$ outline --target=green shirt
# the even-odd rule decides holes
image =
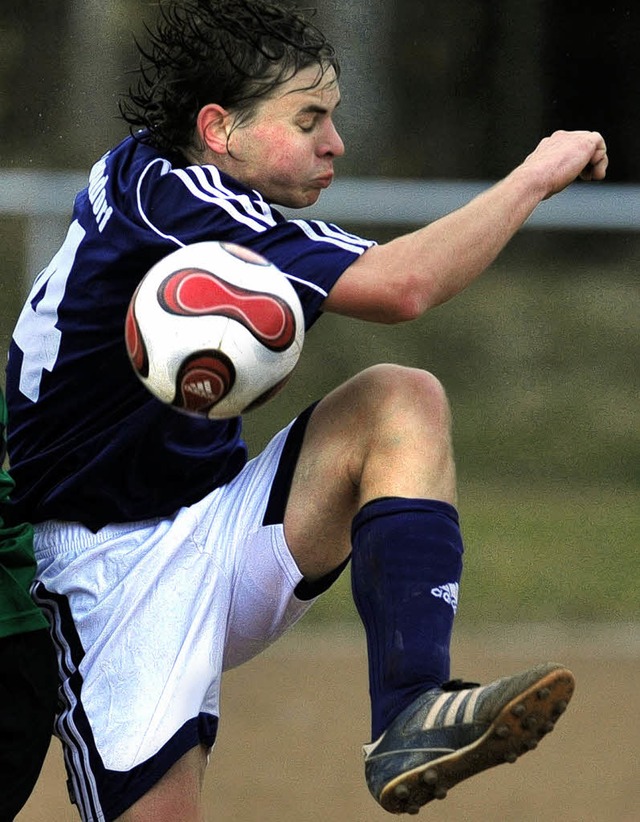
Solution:
[[[31,597],[29,591],[35,572],[35,563],[33,547],[33,527],[27,523],[6,528],[0,515],[0,637],[27,632],[47,627],[46,619]],[[6,452],[6,442],[5,435],[7,415],[4,397],[0,390],[0,502],[6,500],[15,485],[4,467]]]

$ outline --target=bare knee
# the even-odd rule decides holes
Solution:
[[[362,378],[363,381],[370,383],[373,387],[396,400],[403,397],[410,401],[416,400],[420,402],[427,400],[429,405],[449,407],[445,391],[440,381],[430,372],[422,369],[394,364],[385,364],[372,366],[362,371],[355,379]]]
[[[366,369],[339,388],[321,404],[321,414],[334,420],[334,429],[342,440],[343,453],[348,456],[347,470],[350,480],[357,489],[360,504],[377,495],[433,496],[453,501],[455,480],[449,404],[443,387],[436,377],[424,370],[383,363]]]
[[[368,423],[382,426],[410,424],[415,432],[421,430],[426,426],[434,432],[439,431],[444,437],[448,436],[451,420],[449,404],[444,388],[438,379],[428,371],[414,368],[390,364],[380,364],[367,369],[353,379],[361,384],[356,387],[361,395],[365,419]]]

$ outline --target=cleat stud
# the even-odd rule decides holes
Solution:
[[[398,799],[402,800],[406,800],[409,796],[410,792],[408,787],[403,784],[399,784],[394,790],[394,794]]]
[[[427,785],[432,786],[436,785],[438,779],[438,775],[436,771],[432,769],[429,769],[424,772],[422,779],[423,783]]]
[[[530,750],[534,750],[538,745],[538,741],[534,739],[529,739],[525,741],[524,740],[523,747],[525,752]]]
[[[555,724],[551,721],[547,721],[544,725],[541,730],[543,734],[549,733],[554,730]]]
[[[506,762],[511,764],[515,763],[518,757],[515,751],[510,751],[506,753],[504,758]]]
[[[517,717],[521,717],[525,714],[526,710],[525,704],[521,704],[515,705],[511,710],[512,714]]]
[[[543,700],[548,698],[550,694],[550,690],[548,687],[544,687],[539,690],[538,689],[537,695],[540,700]]]
[[[443,800],[447,795],[447,791],[444,787],[440,787],[436,789],[434,793],[434,797],[439,800]]]
[[[554,709],[555,707],[555,712],[559,715],[565,712],[569,703],[565,700],[560,700],[555,704]]]
[[[526,730],[531,730],[537,726],[537,719],[533,716],[528,716],[523,718],[521,723],[521,727]]]
[[[508,725],[502,725],[495,729],[495,736],[501,739],[504,739],[510,735],[510,729]]]
[[[405,812],[408,814],[412,815],[416,815],[418,814],[420,810],[420,806],[413,805],[409,806],[408,806]]]

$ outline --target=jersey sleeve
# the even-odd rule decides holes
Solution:
[[[304,310],[307,329],[318,317],[324,300],[339,277],[364,251],[375,243],[320,220],[287,219],[256,192],[245,188],[212,166],[192,166],[185,168],[173,168],[165,160],[155,160],[140,175],[138,201],[141,218],[151,231],[179,246],[208,239],[239,243],[263,255],[287,275],[298,293]]]

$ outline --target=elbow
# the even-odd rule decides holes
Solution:
[[[399,324],[409,322],[420,318],[432,305],[429,294],[425,294],[423,290],[406,281],[402,286],[395,289],[389,297],[386,320],[389,324]]]

